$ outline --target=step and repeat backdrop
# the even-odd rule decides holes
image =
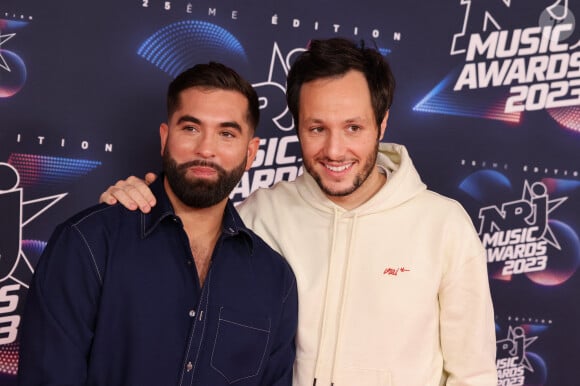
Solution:
[[[160,169],[158,125],[165,119],[165,88],[176,74],[196,63],[217,60],[235,68],[255,86],[261,100],[260,151],[251,171],[246,173],[231,197],[240,202],[253,191],[301,174],[301,158],[293,121],[285,105],[285,77],[294,59],[312,38],[347,37],[376,46],[392,65],[398,83],[385,140],[405,144],[429,188],[459,200],[469,212],[485,247],[496,316],[498,385],[577,386],[580,381],[580,238],[580,55],[580,3],[566,0],[447,0],[443,2],[422,1],[238,0],[204,0],[48,1],[1,0],[0,17],[0,385],[16,385],[21,315],[33,269],[55,225],[76,212],[97,202],[101,192],[120,178]]]

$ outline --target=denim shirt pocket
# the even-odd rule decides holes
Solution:
[[[222,307],[220,309],[217,331],[211,358],[211,366],[224,377],[229,385],[258,375],[264,363],[271,330],[271,318],[246,314]]]

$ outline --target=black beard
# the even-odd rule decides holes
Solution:
[[[171,157],[166,148],[163,155],[163,170],[167,179],[168,183],[176,197],[186,205],[193,208],[205,208],[213,206],[220,202],[229,195],[239,182],[244,172],[247,159],[244,159],[239,165],[229,172],[220,166],[210,161],[197,160],[179,164]],[[218,174],[218,179],[214,182],[196,178],[190,179],[186,178],[187,169],[193,166],[197,166],[210,167],[216,170]]]

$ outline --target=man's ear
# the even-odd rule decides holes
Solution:
[[[379,137],[379,141],[382,140],[386,131],[388,118],[389,116],[389,111],[391,110],[387,110],[383,119],[380,126],[379,130],[380,134]]]
[[[249,141],[247,151],[247,161],[245,171],[249,170],[251,167],[257,154],[257,153],[259,146],[260,138],[258,137],[254,137]]]
[[[160,135],[161,151],[161,155],[163,156],[167,140],[169,129],[168,125],[166,123],[162,123],[159,129]]]

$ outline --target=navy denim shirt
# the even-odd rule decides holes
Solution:
[[[291,385],[292,367],[295,355],[294,339],[297,326],[297,293],[294,275],[284,259],[244,226],[233,205],[229,202],[225,210],[222,233],[215,248],[210,269],[201,288],[187,237],[180,220],[174,213],[159,178],[152,188],[159,202],[150,214],[129,211],[120,206],[99,205],[88,209],[71,218],[56,229],[39,261],[27,298],[21,333],[19,380],[20,385],[200,385],[207,386],[232,385]]]

